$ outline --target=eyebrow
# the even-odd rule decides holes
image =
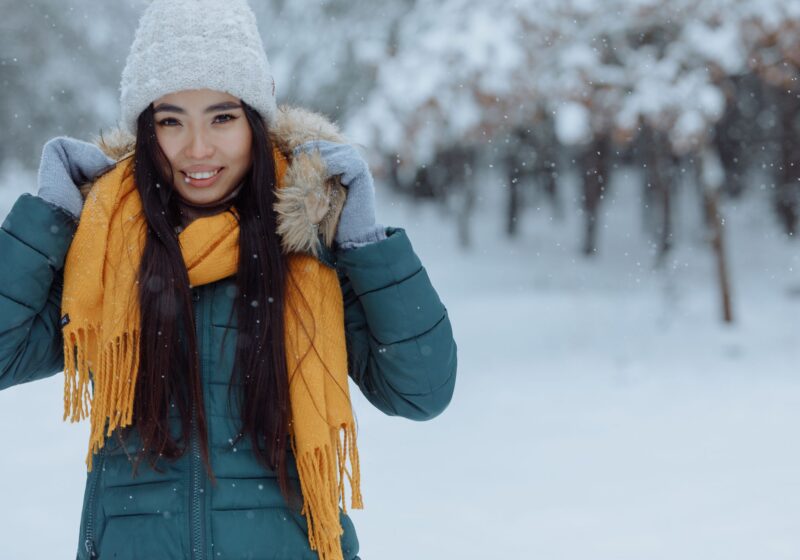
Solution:
[[[242,108],[240,104],[235,102],[228,101],[209,106],[205,109],[204,113],[211,113],[219,111]],[[154,108],[154,113],[165,111],[173,112],[183,114],[187,112],[180,107],[166,103],[162,103]]]

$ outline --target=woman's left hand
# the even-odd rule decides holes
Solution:
[[[348,190],[347,195],[336,232],[335,241],[343,250],[358,247],[386,238],[384,226],[376,224],[375,211],[375,197],[374,182],[366,161],[352,145],[320,140],[315,140],[297,146],[292,152],[296,155],[300,153],[319,153],[330,176],[340,175],[341,184]]]

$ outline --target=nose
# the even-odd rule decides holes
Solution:
[[[186,149],[186,157],[193,160],[200,160],[212,157],[214,150],[212,143],[206,138],[205,133],[201,128],[196,128],[190,135]]]

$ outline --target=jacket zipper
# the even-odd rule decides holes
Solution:
[[[193,405],[192,410],[192,425],[191,466],[192,478],[191,491],[192,501],[191,524],[192,546],[192,558],[196,560],[201,560],[205,557],[203,549],[202,538],[202,503],[200,495],[200,469],[198,435],[194,418],[195,408]]]
[[[192,430],[191,439],[191,513],[192,559],[197,560],[203,560],[205,557],[203,541],[202,520],[203,522],[201,492],[201,479],[199,455],[199,436],[196,425],[196,406],[193,401],[191,424]],[[199,325],[197,310],[200,304],[196,302],[195,309],[195,324]],[[193,301],[199,302],[199,290],[193,293]],[[200,339],[197,343],[199,349],[200,343]]]
[[[90,558],[97,558],[94,545],[93,519],[94,515],[96,490],[100,473],[104,466],[105,451],[105,447],[100,451],[98,465],[95,465],[90,475],[89,488],[89,493],[86,516],[84,546]]]

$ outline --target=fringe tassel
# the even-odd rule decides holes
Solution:
[[[351,508],[356,509],[364,509],[360,489],[360,478],[357,449],[355,443],[355,428],[351,425],[343,425],[332,430],[331,440],[336,442],[335,457],[333,448],[327,445],[299,456],[295,449],[295,454],[304,502],[301,513],[307,517],[310,548],[317,551],[321,560],[343,560],[340,537],[343,533],[339,517],[339,503],[341,499],[344,514],[347,512],[344,491],[344,474],[349,479],[351,488]],[[352,476],[347,471],[345,464],[348,457],[353,468]],[[344,443],[339,438],[339,431],[344,431]]]
[[[339,494],[341,497],[343,512],[347,513],[345,494],[344,476],[346,475],[349,481],[351,490],[351,507],[354,509],[363,509],[363,500],[360,491],[360,477],[359,460],[356,443],[356,438],[355,427],[352,425],[342,425],[336,434],[339,477]],[[348,459],[353,470],[352,474],[346,470],[346,463]],[[339,433],[340,429],[343,433],[343,442],[339,442]]]
[[[85,462],[89,473],[92,469],[92,456],[103,447],[105,440],[117,427],[131,425],[135,387],[138,370],[139,332],[125,333],[104,344],[97,369],[90,372],[90,364],[87,358],[88,345],[94,341],[99,341],[98,330],[90,325],[76,328],[64,334],[65,376],[64,407],[63,421],[69,418],[72,423],[91,416],[89,447]],[[89,391],[90,377],[93,382],[93,391]]]
[[[343,531],[340,525],[338,511],[338,497],[336,496],[335,473],[333,462],[333,450],[327,445],[322,448],[317,448],[296,459],[304,500],[302,513],[306,515],[308,522],[309,543],[312,550],[317,550],[321,560],[343,560],[340,537]]]

